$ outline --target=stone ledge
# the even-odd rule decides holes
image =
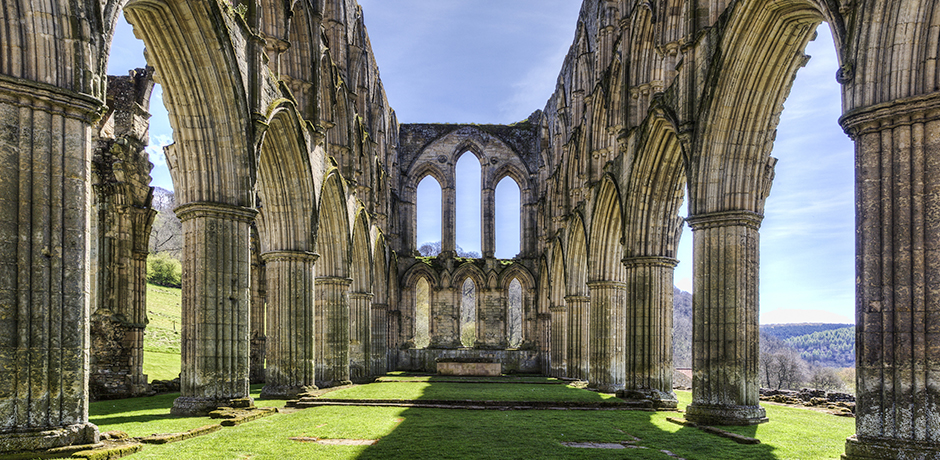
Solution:
[[[163,444],[180,441],[187,439],[212,433],[222,429],[222,424],[210,424],[181,433],[161,434],[148,436],[140,439],[141,442],[149,444]]]
[[[705,425],[701,425],[687,420],[674,417],[667,417],[667,421],[684,426],[693,428],[697,428],[703,431],[730,439],[739,444],[760,444],[760,440],[758,439],[730,432],[714,427]]]

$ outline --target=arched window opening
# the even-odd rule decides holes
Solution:
[[[517,279],[513,279],[508,288],[508,337],[509,347],[514,348],[518,347],[522,343],[523,337],[523,326],[522,322],[523,314],[523,291],[521,283]]]
[[[506,177],[500,181],[496,189],[496,204],[495,219],[496,240],[495,257],[506,259],[512,258],[519,254],[521,245],[521,193],[519,185],[512,178]]]
[[[420,254],[426,257],[437,256],[441,250],[442,214],[442,193],[441,186],[433,176],[427,176],[419,183],[416,193],[416,246]]]
[[[430,343],[430,285],[425,278],[421,278],[417,283],[415,289],[415,326],[414,342],[416,348],[427,348]]]
[[[460,338],[461,344],[465,347],[473,347],[476,340],[476,286],[472,279],[467,278],[462,286],[461,293],[460,320]]]
[[[481,164],[475,155],[470,152],[463,152],[456,163],[456,201],[455,205],[456,213],[456,243],[458,256],[480,258],[482,244],[481,221],[482,214],[481,207]]]

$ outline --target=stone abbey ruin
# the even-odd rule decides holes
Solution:
[[[603,390],[673,408],[671,348],[673,270],[684,199],[694,233],[693,399],[686,418],[708,424],[752,424],[767,420],[758,403],[758,234],[776,160],[770,155],[782,105],[818,23],[829,23],[836,43],[844,114],[839,122],[856,144],[857,433],[846,441],[845,458],[940,458],[940,2],[933,0],[584,0],[569,54],[545,107],[517,125],[400,125],[387,101],[356,0],[4,0],[0,6],[0,305],[0,453],[92,442],[99,433],[87,416],[88,398],[140,395],[148,386],[141,369],[147,241],[154,214],[150,207],[147,110],[154,81],[163,85],[175,142],[166,148],[184,232],[182,391],[173,413],[198,414],[247,396],[249,381],[264,379],[266,396],[292,396],[308,387],[363,381],[393,369],[426,370],[439,358],[492,358],[506,370],[582,379]],[[483,168],[483,258],[455,258],[454,163],[463,152],[477,156]],[[415,257],[416,184],[425,176],[434,176],[443,189],[442,254],[434,258]],[[512,260],[494,259],[494,185],[506,176],[521,189],[521,253]],[[147,68],[116,79],[105,74],[113,28],[123,13],[147,47]],[[469,279],[475,287],[475,337],[470,346],[461,342],[461,289]]]

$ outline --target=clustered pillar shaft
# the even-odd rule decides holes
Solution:
[[[844,117],[842,124],[856,141],[856,211],[857,215],[856,264],[857,285],[856,300],[856,361],[857,382],[856,434],[847,440],[845,459],[890,458],[940,458],[940,294],[940,196],[940,96],[922,100],[904,101]]]
[[[318,255],[303,251],[277,251],[262,254],[265,263],[268,288],[267,324],[268,328],[265,345],[265,386],[262,392],[264,398],[291,399],[315,386],[314,292],[315,280],[314,268]]]
[[[266,325],[266,285],[265,266],[257,249],[258,245],[252,244],[251,282],[251,320],[250,383],[265,383]],[[253,239],[258,237],[257,233],[252,229]]]
[[[349,343],[349,318],[350,314],[349,297],[349,290],[352,280],[348,278],[336,277],[317,277],[316,282],[315,329],[316,341],[316,385],[322,388],[337,386],[351,383],[350,376]]]
[[[0,75],[0,166],[7,176],[0,183],[0,243],[0,367],[3,371],[0,386],[0,453],[16,450],[35,450],[98,442],[98,429],[88,422],[89,318],[88,276],[89,258],[88,210],[90,206],[90,172],[92,125],[103,102],[87,96]]]
[[[673,390],[673,291],[674,269],[678,261],[672,258],[660,257],[635,257],[622,260],[626,269],[626,303],[629,307],[626,316],[626,371],[625,394],[632,397],[652,400],[657,408],[675,408],[678,403]]]
[[[565,305],[551,305],[549,309],[551,317],[551,331],[550,335],[551,339],[551,364],[550,375],[554,377],[563,377],[567,376],[567,347],[568,319],[567,310]]]
[[[589,357],[590,343],[590,300],[589,296],[573,295],[565,296],[565,301],[567,305],[567,376],[584,380],[589,380],[590,355]]]
[[[370,354],[371,364],[371,375],[382,375],[389,371],[387,355],[389,347],[388,338],[388,304],[372,303],[371,308],[372,319],[371,324],[372,329]]]
[[[181,353],[181,396],[175,401],[171,412],[175,415],[203,415],[218,407],[230,405],[233,400],[243,400],[248,398],[250,346],[249,335],[249,282],[250,272],[249,249],[250,224],[258,212],[252,209],[217,203],[191,203],[177,208],[176,212],[182,222],[184,236]]]
[[[350,359],[350,380],[357,383],[367,383],[370,378],[371,338],[372,328],[371,324],[372,316],[372,304],[373,294],[369,292],[355,292],[350,294],[350,319],[349,323],[350,345],[349,351]]]
[[[759,235],[760,216],[752,212],[742,211],[710,214],[691,217],[688,221],[693,230],[694,288],[693,305],[693,403],[687,407],[686,419],[704,424],[745,425],[761,423],[767,420],[764,409],[759,406],[759,379],[758,368],[759,356],[758,301]]]
[[[624,389],[625,379],[625,371],[626,315],[626,285],[620,282],[610,281],[594,281],[587,284],[590,290],[590,375],[592,386],[602,391],[611,393]]]

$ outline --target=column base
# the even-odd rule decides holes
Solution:
[[[58,428],[29,430],[15,430],[8,432],[0,430],[0,454],[19,452],[32,452],[41,451],[73,445],[85,445],[98,443],[100,439],[97,426],[91,423],[83,423]]]
[[[316,382],[317,387],[321,388],[328,388],[354,384],[353,382],[347,379],[347,380],[328,381],[324,381]]]
[[[678,408],[678,400],[674,393],[670,392],[665,392],[658,390],[647,389],[639,390],[618,390],[616,393],[617,397],[629,401],[648,401],[652,404],[652,408],[658,410],[670,410]]]
[[[908,442],[900,442],[896,440],[876,439],[858,439],[857,435],[853,435],[846,439],[846,447],[842,459],[849,460],[888,459],[940,460],[940,445],[928,443]]]
[[[759,406],[706,405],[697,405],[693,403],[687,407],[685,417],[687,420],[704,425],[755,425],[769,421],[763,408]]]
[[[277,386],[268,384],[263,387],[259,397],[262,399],[285,399],[289,400],[298,399],[300,395],[318,389],[316,386]]]
[[[175,400],[171,411],[171,415],[180,416],[207,416],[212,411],[221,407],[244,408],[249,408],[254,407],[253,399],[249,397],[232,399],[198,398],[200,397],[180,397]]]

